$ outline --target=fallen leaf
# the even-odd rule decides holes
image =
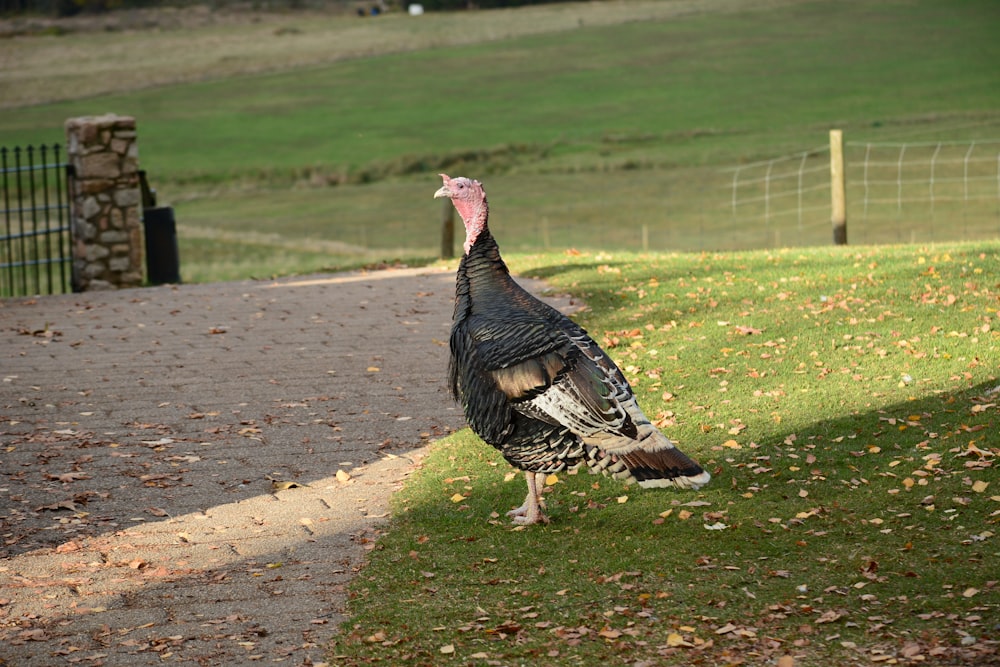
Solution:
[[[56,547],[56,553],[67,553],[76,551],[81,549],[82,547],[79,543],[73,540],[71,540]]]
[[[41,506],[35,509],[38,511],[44,511],[42,510],[56,511],[64,509],[76,511],[77,507],[75,503],[71,500],[65,500],[53,504]]]
[[[830,610],[820,615],[820,617],[814,621],[818,624],[833,623],[847,614],[843,612],[835,610]]]
[[[64,483],[70,483],[74,481],[90,479],[91,477],[85,473],[79,472],[66,472],[68,473],[54,474],[44,474],[45,479],[57,481]]]
[[[672,647],[688,647],[693,646],[691,643],[686,641],[681,634],[675,633],[669,633],[667,637],[667,646]]]
[[[108,610],[106,607],[100,606],[90,607],[80,606],[75,609],[75,612],[79,614],[94,613],[102,613]]]
[[[300,483],[289,481],[272,481],[272,488],[277,491],[299,488],[309,485],[298,484]]]

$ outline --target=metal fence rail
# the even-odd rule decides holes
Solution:
[[[68,183],[72,173],[60,154],[60,146],[55,144],[12,148],[0,147],[0,197],[3,227],[0,231],[0,297],[70,292],[71,261]]]

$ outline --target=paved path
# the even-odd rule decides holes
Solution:
[[[346,585],[375,540],[391,494],[413,468],[424,444],[462,426],[465,421],[446,393],[445,378],[454,273],[431,269],[403,269],[277,281],[180,286],[0,301],[0,666],[99,665],[321,663],[328,639],[342,616]]]

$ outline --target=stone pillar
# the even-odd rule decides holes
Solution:
[[[109,114],[103,116],[74,118],[66,120],[67,158],[76,175],[71,181],[71,222],[73,245],[72,287],[74,291],[133,287],[141,285],[143,278],[143,247],[141,219],[141,196],[138,173],[138,151],[135,118]]]

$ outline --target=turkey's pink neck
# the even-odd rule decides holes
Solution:
[[[488,204],[485,197],[480,201],[476,201],[472,202],[463,200],[455,200],[455,206],[463,220],[466,231],[466,239],[464,245],[465,254],[468,254],[472,246],[486,226],[488,217]]]

